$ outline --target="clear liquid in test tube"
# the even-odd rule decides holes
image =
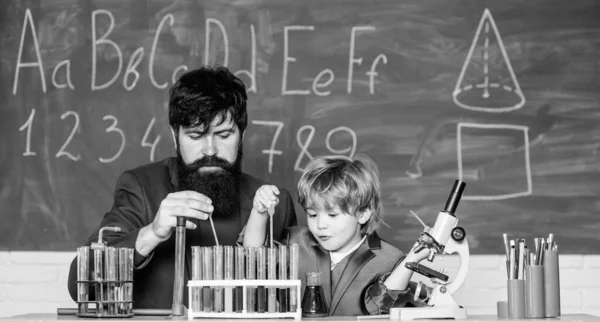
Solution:
[[[267,249],[268,261],[268,265],[267,269],[268,271],[268,280],[277,280],[277,248],[273,247]],[[273,313],[277,312],[277,287],[268,287],[267,302],[268,307],[267,308],[269,313]]]
[[[198,246],[192,246],[192,280],[203,280],[202,269],[202,262],[203,258],[202,251],[202,247]],[[192,308],[193,312],[198,312],[202,311],[202,289],[199,287],[192,287]]]
[[[299,275],[298,271],[299,267],[299,246],[296,244],[292,244],[289,248],[290,253],[289,255],[290,259],[289,263],[290,280],[299,280]],[[289,302],[290,312],[297,312],[299,305],[299,300],[297,293],[296,287],[291,287],[289,295]]]
[[[96,301],[105,301],[104,292],[104,285],[99,282],[103,282],[104,272],[104,260],[103,251],[99,249],[93,249],[94,257],[94,269],[93,273],[94,281],[98,282],[95,288],[95,297]],[[97,315],[104,315],[104,308],[105,308],[103,304],[99,303],[97,306]]]
[[[121,248],[117,248],[118,261],[119,265],[118,270],[118,280],[121,282],[118,284],[117,297],[117,301],[125,301],[125,293],[127,286],[126,282],[128,277],[127,269],[128,259],[127,248]],[[122,315],[127,313],[127,308],[125,303],[119,303],[117,306],[117,314]]]
[[[213,280],[213,249],[211,245],[207,247],[203,247],[202,253],[203,257],[203,280]],[[212,296],[211,287],[205,285],[202,290],[202,310],[205,312],[212,312]]]
[[[90,246],[82,246],[77,249],[77,270],[78,274],[77,276],[78,302],[85,302],[89,301],[89,283],[84,281],[89,281],[90,277],[89,271],[90,255]],[[83,314],[88,313],[88,303],[78,303],[78,313]]]
[[[245,251],[244,247],[237,246],[235,250],[235,278],[239,280],[245,279]],[[235,290],[235,294],[234,296],[235,300],[235,304],[234,308],[237,313],[242,313],[244,309],[244,305],[243,298],[244,298],[243,291],[243,286],[237,286]]]
[[[123,260],[119,259],[119,263],[126,263],[121,265],[127,266],[124,268],[125,274],[125,278],[127,282],[124,287],[125,289],[123,292],[123,297],[125,301],[129,301],[124,305],[126,312],[126,314],[131,315],[133,314],[133,249],[128,247],[123,249],[123,255],[126,259]]]
[[[252,248],[247,248],[246,277],[247,280],[252,280],[256,279],[256,248],[250,247]],[[255,308],[256,298],[256,286],[247,286],[247,313],[253,313],[257,310]]]
[[[234,280],[234,250],[233,246],[224,246],[224,265],[225,269],[224,276],[225,280]],[[224,312],[233,312],[234,310],[233,287],[224,287]]]
[[[214,260],[213,262],[214,272],[213,276],[215,280],[223,280],[223,247],[219,245],[213,246]],[[213,287],[213,312],[223,312],[223,288],[219,286]]]
[[[106,303],[107,315],[116,315],[116,303],[115,305],[116,297],[116,288],[117,284],[118,258],[117,251],[115,247],[105,247],[105,277],[106,297],[107,305]]]
[[[283,280],[288,280],[288,247],[282,244],[279,248],[279,275],[278,279]],[[279,287],[278,292],[279,311],[284,313],[288,312],[288,305],[289,289],[286,287]]]
[[[267,258],[266,253],[266,247],[257,248],[257,279],[262,280],[267,280],[266,267],[266,262]],[[266,305],[267,301],[266,292],[265,286],[258,286],[257,289],[256,308],[258,313],[264,313],[266,310]]]

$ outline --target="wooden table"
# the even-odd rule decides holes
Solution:
[[[538,321],[558,321],[579,322],[600,321],[600,317],[586,314],[568,314],[559,318],[539,319],[526,319],[518,320],[504,319],[500,320],[494,315],[473,315],[468,317],[467,321],[509,321],[514,322],[523,321],[527,322]],[[76,320],[85,321],[98,321],[101,319],[87,318],[81,318],[71,315],[60,315],[49,313],[41,314],[29,314],[21,315],[5,318],[0,318],[1,322],[15,321],[16,322],[35,322],[58,321],[72,321]],[[163,321],[189,321],[186,317],[182,318],[178,318],[159,316],[135,316],[131,318],[118,319],[113,318],[101,320],[110,322],[117,321],[130,321],[141,322],[146,321],[150,322]],[[348,321],[354,322],[363,320],[368,321],[388,321],[388,319],[373,319],[374,316],[365,317],[347,316],[341,316],[339,317],[330,317],[315,319],[303,319],[303,321],[337,321],[341,322]],[[265,320],[253,319],[195,319],[195,321],[208,322],[260,322]],[[420,322],[434,322],[447,321],[449,320],[414,320]],[[295,321],[291,319],[268,319],[271,321]]]

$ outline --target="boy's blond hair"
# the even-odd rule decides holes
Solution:
[[[298,183],[297,195],[300,205],[305,209],[314,204],[315,200],[322,200],[326,209],[332,209],[336,205],[345,213],[357,217],[364,211],[371,210],[372,214],[366,223],[361,226],[361,234],[370,234],[377,230],[382,216],[382,205],[380,195],[379,171],[374,161],[364,154],[358,154],[352,160],[344,156],[323,156],[313,159],[306,167]]]

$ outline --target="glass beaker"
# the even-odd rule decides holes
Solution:
[[[320,278],[321,274],[320,272],[311,272],[306,274],[306,285],[305,290],[302,301],[302,313],[304,317],[324,317],[328,315],[328,308],[327,304],[325,300],[324,292],[322,287]]]

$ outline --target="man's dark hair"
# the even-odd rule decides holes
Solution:
[[[243,81],[230,72],[226,67],[213,68],[205,66],[183,74],[170,90],[169,107],[169,123],[177,136],[180,127],[194,127],[203,126],[204,134],[210,130],[211,122],[218,116],[222,116],[221,123],[226,120],[227,112],[230,112],[233,120],[242,134],[247,126],[247,110],[246,106],[247,96]]]

